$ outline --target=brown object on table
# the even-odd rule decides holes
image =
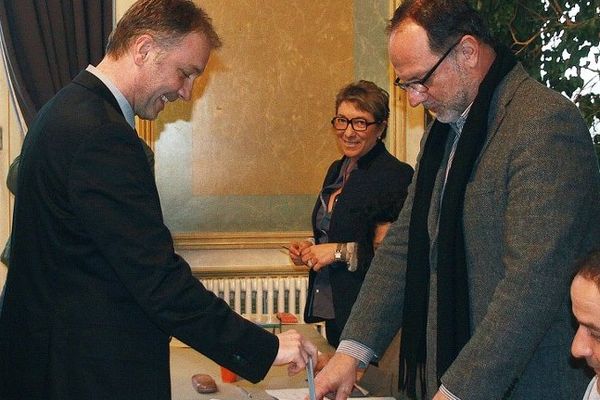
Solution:
[[[197,374],[192,376],[192,384],[197,392],[202,394],[213,393],[217,391],[217,386],[214,379],[210,375],[204,374]]]

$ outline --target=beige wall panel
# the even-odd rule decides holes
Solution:
[[[206,72],[196,82],[192,101],[169,104],[155,124],[156,176],[167,225],[175,232],[214,231],[241,232],[307,230],[310,226],[310,213],[327,168],[332,161],[340,157],[329,122],[334,113],[334,98],[340,87],[355,79],[354,43],[355,37],[353,3],[346,0],[319,2],[268,0],[253,0],[225,2],[218,0],[198,1],[211,17],[224,43],[223,47],[213,54]]]
[[[11,224],[11,197],[5,183],[10,162],[9,150],[10,146],[9,123],[9,95],[7,85],[6,75],[2,58],[3,56],[0,52],[0,73],[2,77],[0,80],[0,130],[1,128],[0,137],[0,252],[2,251],[10,232]],[[4,285],[7,271],[5,265],[0,262],[0,288]]]
[[[390,119],[391,134],[388,141],[390,151],[401,160],[406,162],[414,167],[420,150],[420,144],[425,128],[425,111],[421,104],[414,108],[410,106],[405,91],[393,85],[396,76],[391,65],[388,60],[389,69],[390,107],[391,112]],[[389,5],[389,13],[391,17],[395,9],[404,1],[400,0],[390,0]]]
[[[0,96],[0,127],[1,131],[0,162],[0,253],[3,249],[11,230],[14,201],[14,197],[8,190],[5,183],[10,164],[13,160],[20,152],[22,141],[22,136],[15,109],[10,97],[8,83],[4,66],[3,54],[0,52]],[[0,263],[0,288],[3,284],[6,276],[6,269],[4,264]]]
[[[201,3],[212,17],[225,45],[214,56],[207,71],[196,84],[194,102],[166,111],[158,123],[186,116],[185,108],[190,107],[190,121],[192,132],[191,156],[192,192],[193,196],[315,194],[321,185],[323,170],[337,154],[329,123],[334,112],[333,99],[340,87],[354,78],[352,4],[345,0],[317,2],[269,0],[235,1],[224,7],[221,0],[208,0]]]
[[[358,79],[371,80],[386,88],[389,84],[386,26],[391,6],[389,0],[333,0],[326,2],[307,2],[303,0],[205,0],[196,2],[208,12],[224,42],[224,47],[212,56],[205,74],[196,81],[192,101],[171,103],[149,129],[140,128],[141,135],[150,141],[156,152],[156,177],[166,224],[175,233],[194,237],[220,237],[218,233],[252,236],[261,232],[304,232],[310,229],[310,214],[327,168],[332,161],[340,157],[329,123],[334,111],[334,96],[342,85]],[[390,151],[402,160],[407,154],[405,137],[397,138],[393,122],[387,140]],[[134,1],[117,0],[117,17],[121,16]],[[406,134],[405,125],[399,121],[399,135]],[[397,120],[405,116],[403,108]]]
[[[8,190],[5,184],[10,162],[10,156],[9,151],[11,142],[9,133],[10,127],[9,93],[7,84],[6,73],[3,60],[3,54],[0,52],[0,71],[2,79],[0,79],[0,146],[0,203],[2,207],[0,211],[0,251],[8,236],[10,227],[10,209],[9,205],[11,201]]]
[[[132,4],[136,1],[134,0],[114,0],[114,13],[115,21],[118,21]]]

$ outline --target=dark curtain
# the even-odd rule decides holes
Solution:
[[[0,0],[0,24],[6,50],[8,72],[14,88],[17,100],[26,123],[30,124],[40,108],[76,75],[89,64],[95,65],[103,58],[106,41],[112,29],[113,9],[113,0]]]

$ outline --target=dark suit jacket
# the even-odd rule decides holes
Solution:
[[[8,273],[4,308],[0,320],[0,399],[170,399],[169,336],[174,336],[221,364],[254,382],[262,379],[272,363],[278,348],[278,338],[232,312],[224,302],[205,289],[192,275],[189,266],[174,251],[170,233],[163,223],[157,190],[144,150],[135,132],[127,123],[110,91],[94,75],[84,71],[68,86],[59,92],[40,112],[24,141],[15,208],[11,267]]]
[[[370,151],[358,160],[357,167],[349,176],[332,212],[328,238],[331,243],[358,242],[358,263],[357,270],[353,272],[348,271],[346,263],[334,263],[329,267],[335,315],[338,326],[343,327],[359,292],[374,253],[373,245],[374,231],[377,223],[394,221],[398,216],[407,194],[407,189],[412,179],[413,169],[408,164],[401,162],[389,153],[382,142],[378,142]],[[330,166],[322,187],[333,184],[339,175],[345,156]],[[317,213],[321,202],[317,199],[312,216],[312,225],[315,230]],[[309,274],[309,297],[312,292],[316,273],[312,269]],[[305,322],[317,322],[322,320],[308,315],[308,306],[305,310]],[[317,232],[313,231],[316,238]]]

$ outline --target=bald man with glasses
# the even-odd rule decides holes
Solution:
[[[405,91],[411,107],[422,105],[436,116],[423,138],[418,163],[404,208],[375,255],[334,356],[316,379],[317,398],[336,390],[336,400],[345,399],[352,388],[357,368],[381,356],[398,329],[402,327],[399,370],[400,390],[411,399],[580,399],[588,380],[582,370],[575,367],[568,350],[573,331],[570,314],[569,285],[575,262],[600,242],[600,179],[590,133],[574,103],[531,78],[507,48],[495,44],[480,15],[464,0],[406,0],[395,12],[389,27],[389,55],[397,77],[395,84]]]

